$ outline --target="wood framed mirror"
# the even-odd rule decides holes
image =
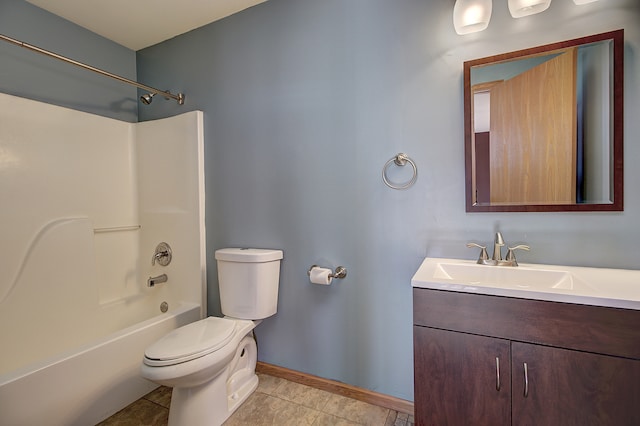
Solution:
[[[623,211],[623,60],[624,38],[623,30],[609,32],[464,62],[465,183],[467,212]]]

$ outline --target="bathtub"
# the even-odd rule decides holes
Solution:
[[[201,318],[201,307],[194,303],[181,303],[166,312],[63,354],[40,361],[0,376],[0,425],[46,425],[93,425],[108,417],[158,386],[140,377],[139,371],[144,351],[147,346],[173,329]]]
[[[139,377],[144,348],[171,330],[206,316],[206,273],[204,211],[204,159],[203,114],[199,110],[145,123],[128,123],[0,93],[0,166],[0,199],[12,200],[0,209],[0,363],[0,426],[37,425],[94,425],[153,389],[155,385]],[[170,244],[174,259],[167,267],[151,261],[159,242]],[[168,281],[149,288],[148,278],[166,273]],[[169,311],[161,313],[162,302],[167,302]],[[158,185],[158,172],[162,170],[162,185]]]

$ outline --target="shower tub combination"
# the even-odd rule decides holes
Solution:
[[[94,425],[152,390],[158,386],[139,377],[141,359],[146,347],[173,329],[201,318],[200,305],[184,303],[172,310],[109,335],[92,343],[79,346],[75,349],[33,364],[29,366],[1,376],[0,389],[0,423],[8,425]]]
[[[170,330],[205,317],[205,300],[204,191],[202,113],[196,111],[166,119],[142,123],[123,122],[16,97],[0,94],[0,199],[12,201],[0,210],[0,234],[5,244],[0,248],[0,373],[0,425],[94,425],[158,386],[138,374],[145,348]],[[152,263],[153,251],[160,241],[171,245],[174,260],[167,266]],[[148,277],[167,274],[168,282],[147,287]]]

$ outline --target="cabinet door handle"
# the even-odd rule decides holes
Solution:
[[[524,397],[527,398],[528,396],[529,389],[528,372],[528,368],[527,363],[523,363],[524,369]]]
[[[499,391],[500,391],[500,372],[499,357],[497,357],[495,358],[496,362],[496,390]]]

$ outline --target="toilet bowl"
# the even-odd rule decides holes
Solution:
[[[257,356],[256,344],[252,332],[255,325],[252,321],[223,318],[210,317],[174,330],[155,343],[146,350],[141,370],[142,376],[161,385],[173,387],[169,421],[169,425],[213,425],[222,424],[228,417],[257,387],[258,381],[255,371]]]
[[[251,249],[224,249],[216,251],[223,314],[232,316],[205,318],[172,331],[146,349],[140,375],[156,383],[173,388],[169,417],[169,426],[221,425],[251,394],[258,386],[258,378],[255,372],[257,357],[257,347],[253,330],[260,321],[276,312],[280,260],[283,252],[276,250]]]

